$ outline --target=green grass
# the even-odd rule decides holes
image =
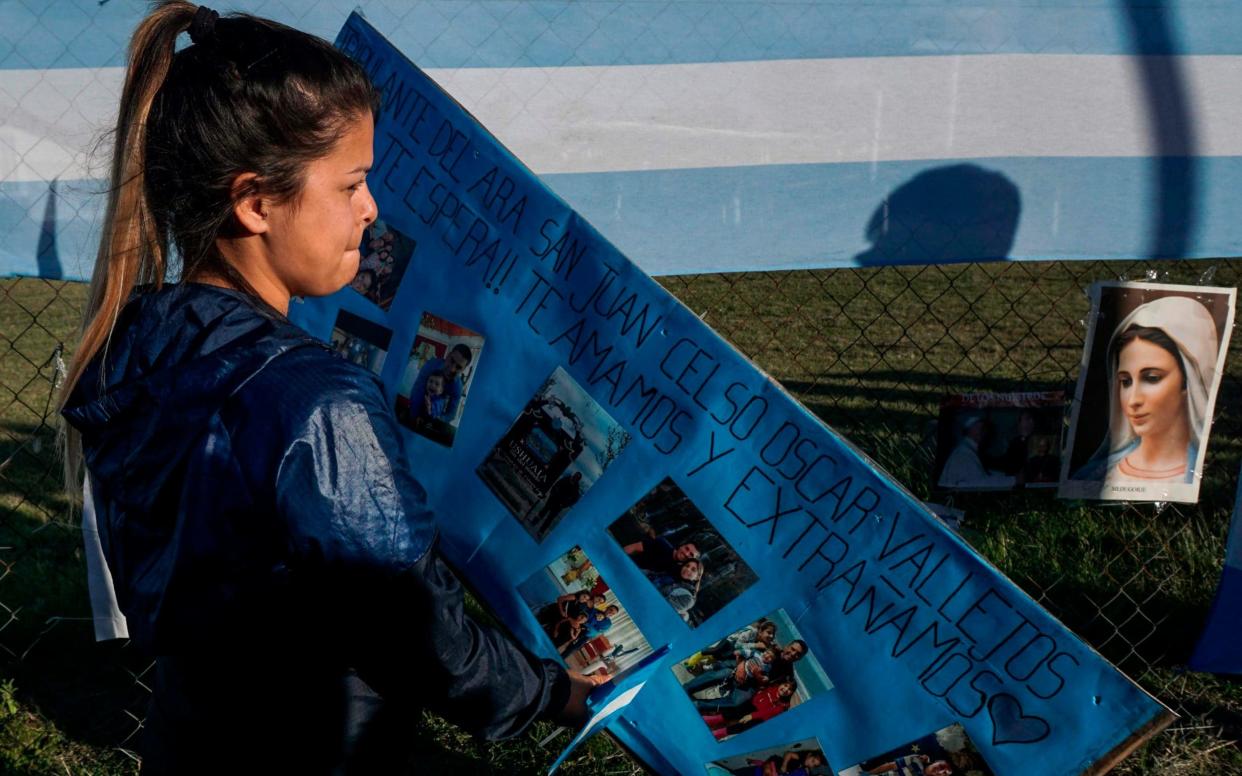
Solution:
[[[1086,329],[1086,287],[1092,280],[1142,277],[1151,270],[1161,282],[1194,283],[1214,267],[1213,285],[1238,285],[1242,261],[1194,262],[1002,264],[723,275],[663,279],[666,287],[834,428],[865,451],[921,498],[930,498],[936,413],[942,395],[961,392],[1072,389]],[[1218,579],[1242,446],[1242,341],[1234,341],[1218,405],[1199,506],[1113,506],[1057,501],[1049,492],[959,497],[952,502],[968,514],[967,537],[981,553],[1123,670],[1183,717],[1124,762],[1118,771],[1127,774],[1242,774],[1242,689],[1236,681],[1183,671]],[[85,289],[79,284],[14,279],[0,282],[0,461],[13,458],[0,472],[0,682],[0,772],[123,774],[135,772],[133,761],[121,751],[145,702],[142,660],[123,647],[91,644],[78,532],[56,487],[59,475],[45,414],[52,371],[45,364],[58,342],[70,347]],[[539,747],[548,725],[504,744],[482,744],[430,714],[411,737],[411,751],[425,773],[535,773],[547,765],[566,738]],[[631,774],[634,765],[608,739],[596,738],[566,772],[585,774]]]

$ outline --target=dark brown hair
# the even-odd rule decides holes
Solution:
[[[274,22],[241,13],[219,18],[205,10],[195,26],[196,41],[176,51],[178,35],[189,30],[200,8],[183,0],[158,0],[132,36],[114,141],[107,206],[81,336],[60,395],[62,408],[88,364],[107,349],[119,312],[139,286],[160,287],[166,278],[216,277],[252,294],[253,290],[216,249],[216,240],[234,229],[233,202],[257,193],[278,202],[297,202],[308,162],[326,155],[353,120],[378,111],[379,95],[360,66],[323,40]],[[66,470],[71,492],[77,487],[77,441],[69,431]],[[235,185],[243,173],[255,173],[245,186]]]

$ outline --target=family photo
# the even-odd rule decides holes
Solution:
[[[347,360],[377,374],[382,370],[392,336],[392,331],[381,325],[342,309],[338,313],[330,340],[332,349]]]
[[[1020,488],[1051,488],[1057,486],[1060,470],[1060,446],[1066,395],[1061,391],[1019,393],[950,395],[941,400],[937,430],[936,481],[939,489],[956,491],[1010,490]]]
[[[385,311],[389,310],[418,242],[389,226],[381,219],[377,219],[366,229],[359,249],[361,255],[358,272],[350,283],[350,287]]]
[[[540,541],[552,530],[599,478],[630,441],[630,435],[566,372],[558,366],[538,390],[476,471],[478,475],[492,492],[535,540]]]
[[[779,609],[701,649],[673,667],[674,674],[704,722],[718,741],[723,741],[832,689],[833,684],[784,610]]]
[[[671,478],[666,478],[611,524],[608,530],[630,559],[656,587],[664,598],[690,627],[696,627],[737,597],[757,580],[757,576]]]
[[[484,340],[481,334],[424,311],[396,397],[395,410],[399,422],[416,433],[447,447],[452,446],[460,421],[469,389],[475,375]]]
[[[569,668],[588,675],[605,675],[615,678],[637,665],[654,651],[624,606],[580,547],[575,546],[519,586],[518,591],[538,621],[542,630]]]
[[[817,739],[812,738],[783,746],[774,747],[714,761],[706,766],[708,776],[831,776],[830,766]]]
[[[1070,498],[1197,502],[1215,403],[1233,324],[1236,289],[1162,284],[1109,282],[1092,285],[1089,327],[1074,400],[1067,456],[1063,463],[1059,496]]]
[[[900,776],[994,776],[994,772],[984,759],[960,724],[953,724],[839,772],[838,776],[879,776],[883,775]]]

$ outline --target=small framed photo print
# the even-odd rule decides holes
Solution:
[[[949,491],[1001,491],[1022,488],[1055,488],[1059,480],[1061,435],[1066,398],[1063,391],[1044,392],[967,394],[946,396],[941,403],[937,432],[936,483],[938,488]]]
[[[630,441],[630,435],[564,370],[558,366],[529,401],[477,470],[477,474],[507,509],[536,541],[540,541],[551,531],[607,469]]]
[[[876,776],[883,774],[890,776],[994,776],[994,771],[984,759],[961,725],[955,723],[839,772],[838,776]]]
[[[392,336],[392,331],[381,325],[342,309],[338,313],[330,339],[331,347],[336,353],[352,363],[356,364],[378,375],[383,368]]]
[[[416,241],[393,228],[381,219],[377,219],[366,229],[359,249],[361,255],[358,272],[350,283],[351,288],[386,312],[391,305],[417,246]]]
[[[718,741],[722,741],[774,718],[832,689],[834,685],[783,608],[745,625],[716,642],[709,644],[671,668],[696,711]]]
[[[665,478],[610,525],[609,532],[626,554],[688,625],[696,627],[733,600],[757,581],[757,575],[675,482],[670,478]]]
[[[582,548],[575,545],[520,585],[518,591],[534,615],[542,630],[569,668],[588,675],[606,675],[614,679],[639,665],[653,650],[626,607]]]

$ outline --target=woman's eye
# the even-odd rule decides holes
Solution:
[[[1159,373],[1147,373],[1142,377],[1147,383],[1151,384],[1155,384],[1160,382],[1163,378],[1163,374]]]
[[[1127,377],[1123,377],[1119,379],[1120,385],[1125,388],[1129,388],[1132,383],[1131,379]]]

